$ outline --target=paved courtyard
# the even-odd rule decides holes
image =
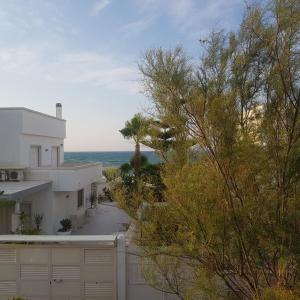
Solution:
[[[122,210],[117,207],[116,203],[112,202],[105,202],[100,205],[97,209],[95,217],[87,217],[84,225],[79,229],[71,234],[75,235],[108,235],[123,231],[125,228],[124,224],[129,224],[130,220],[127,214]]]

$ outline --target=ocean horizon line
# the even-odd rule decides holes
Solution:
[[[125,163],[129,163],[134,155],[134,151],[65,151],[64,158],[65,162],[102,162],[104,167],[111,166],[120,166]],[[155,151],[145,150],[140,153],[145,156],[146,156],[149,162],[155,164],[160,162],[160,158]]]
[[[86,153],[90,153],[107,152],[136,152],[133,150],[96,150],[98,151],[89,150],[85,151],[85,150],[66,150],[63,152],[74,153],[82,153],[82,152]],[[155,152],[155,150],[141,150],[141,152]]]

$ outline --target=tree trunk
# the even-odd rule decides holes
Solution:
[[[140,144],[138,143],[136,143],[135,148],[134,163],[134,167],[135,173],[138,173],[140,169],[141,165],[141,159]]]

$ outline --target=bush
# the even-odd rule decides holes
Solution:
[[[300,299],[299,296],[295,295],[291,290],[287,290],[280,288],[269,288],[265,290],[263,294],[262,300],[298,300]]]
[[[60,222],[60,223],[62,227],[63,228],[61,228],[57,231],[62,232],[66,232],[71,230],[72,226],[72,222],[71,220],[66,218],[67,219],[62,219]]]

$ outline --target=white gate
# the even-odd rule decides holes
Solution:
[[[32,244],[28,245],[16,244],[0,244],[0,300],[6,300],[16,296],[21,296],[29,300],[116,300],[116,249],[113,243],[100,245],[99,243],[85,244],[65,242],[67,243],[45,244]],[[73,240],[80,238],[73,236]]]

